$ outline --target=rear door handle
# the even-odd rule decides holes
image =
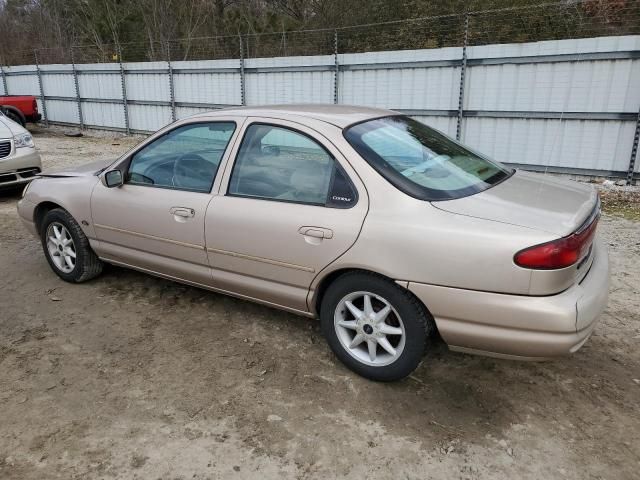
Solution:
[[[333,237],[333,231],[330,229],[321,227],[309,226],[304,226],[299,228],[298,232],[305,236],[323,239],[329,239]]]
[[[171,214],[178,217],[187,218],[194,217],[195,213],[195,210],[191,208],[183,207],[172,207],[170,210],[170,214]]]

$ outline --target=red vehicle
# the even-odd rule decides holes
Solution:
[[[42,117],[38,111],[38,107],[36,97],[28,95],[23,95],[21,96],[15,95],[9,96],[0,96],[0,108],[7,117],[24,127],[27,122],[38,122]]]

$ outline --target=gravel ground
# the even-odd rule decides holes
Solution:
[[[545,363],[518,363],[450,353],[440,345],[410,378],[393,384],[377,384],[358,377],[339,364],[323,341],[317,322],[228,297],[113,267],[95,281],[80,285],[65,284],[50,271],[38,242],[24,231],[15,210],[19,195],[0,195],[0,284],[3,292],[0,315],[0,479],[140,478],[167,479],[245,478],[498,479],[638,479],[640,461],[640,223],[616,209],[602,218],[600,230],[609,244],[612,267],[610,304],[591,340],[573,357]],[[111,136],[68,138],[54,132],[35,131],[45,168],[82,163],[98,157],[115,157],[140,140]]]

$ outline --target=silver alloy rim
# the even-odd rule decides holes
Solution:
[[[344,349],[353,357],[361,363],[371,366],[386,366],[396,361],[401,355],[405,345],[406,335],[404,326],[401,318],[391,304],[384,298],[371,292],[359,291],[347,295],[337,305],[334,316],[334,327],[338,338]]]
[[[47,240],[47,248],[51,259],[57,269],[64,273],[70,273],[75,268],[76,260],[76,249],[71,235],[64,225],[58,222],[52,222],[48,227],[46,232]]]

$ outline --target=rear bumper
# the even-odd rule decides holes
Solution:
[[[41,160],[39,155],[35,149],[25,149],[19,148],[11,156],[0,159],[0,189],[7,188],[12,188],[17,186],[26,184],[33,179],[35,175],[41,171]]]
[[[577,351],[586,341],[593,331],[600,315],[606,306],[609,286],[609,269],[608,254],[601,240],[597,239],[595,243],[594,260],[588,273],[580,283],[557,295],[538,297],[500,294],[441,287],[410,282],[408,287],[430,310],[436,322],[440,335],[452,350],[504,358],[537,360],[565,355]]]
[[[28,122],[36,123],[42,119],[42,115],[38,113],[36,114],[26,115],[25,117]]]

